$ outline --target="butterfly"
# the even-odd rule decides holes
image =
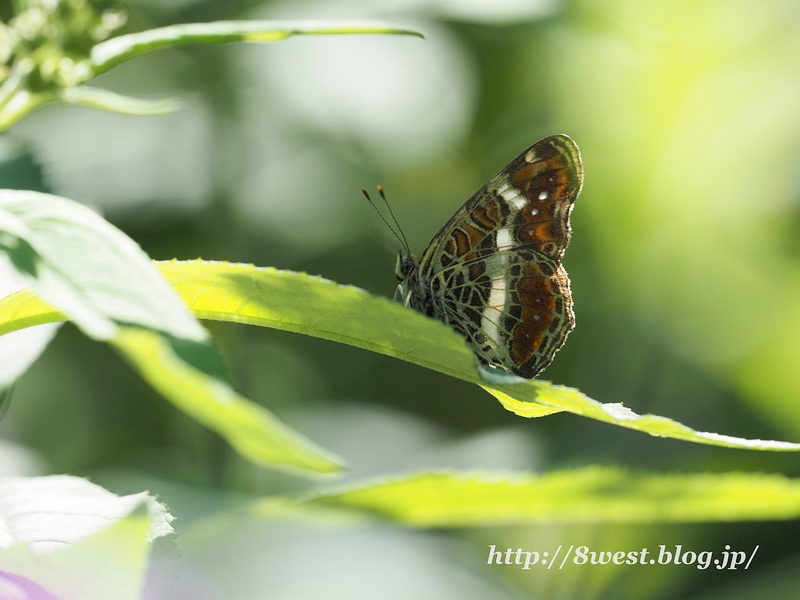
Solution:
[[[527,379],[532,379],[549,365],[575,325],[570,282],[561,260],[571,236],[570,213],[583,183],[583,167],[578,146],[567,135],[553,135],[534,144],[513,160],[468,200],[437,233],[418,260],[411,254],[407,241],[396,234],[401,243],[396,268],[400,294],[405,305],[449,325],[465,338],[482,365],[496,367]]]

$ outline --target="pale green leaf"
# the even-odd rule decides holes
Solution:
[[[80,598],[86,600],[104,600],[108,598],[137,600],[143,583],[152,542],[174,533],[170,524],[173,519],[164,506],[146,493],[119,497],[81,478],[65,476],[31,478],[0,478],[0,549],[0,586],[9,598]],[[23,589],[27,594],[13,595]]]
[[[157,390],[182,409],[222,435],[247,458],[261,465],[296,471],[303,469],[327,473],[342,469],[339,461],[281,423],[265,409],[236,394],[227,384],[224,365],[210,338],[146,255],[133,241],[94,212],[75,202],[45,194],[0,190],[0,251],[6,251],[16,269],[33,280],[36,294],[56,306],[90,336],[113,343]],[[35,313],[44,306],[39,300],[23,306],[25,294],[16,293],[0,301],[5,327],[0,327],[0,334],[12,331],[11,322],[33,325],[59,320]]]
[[[87,207],[64,198],[31,191],[1,190],[0,195],[0,250],[5,249],[17,270],[33,278],[37,295],[66,313],[87,335],[104,341],[115,336],[114,322],[128,323],[158,330],[184,340],[205,341],[209,336],[190,314],[171,288],[153,267],[149,258],[134,241]]]
[[[7,548],[20,544],[26,545],[36,554],[46,553],[72,546],[78,542],[102,531],[111,525],[143,507],[148,517],[149,540],[173,533],[170,523],[175,519],[167,511],[165,506],[159,503],[145,492],[120,497],[82,478],[62,475],[39,477],[0,477],[0,497],[3,501],[0,505],[0,548]]]
[[[422,37],[422,33],[382,22],[364,21],[219,21],[210,23],[195,23],[174,25],[116,37],[95,45],[91,53],[91,61],[95,73],[100,74],[127,60],[156,50],[188,44],[211,44],[241,42],[266,42],[279,41],[295,35],[322,34],[402,34]]]

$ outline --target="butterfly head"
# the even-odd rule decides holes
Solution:
[[[416,260],[407,250],[404,249],[399,251],[395,271],[399,284],[395,295],[395,299],[399,296],[404,305],[409,306],[411,299],[411,291],[414,286],[418,268],[418,264]]]
[[[417,269],[417,263],[413,256],[401,249],[398,254],[395,271],[398,281],[402,284],[414,275]]]

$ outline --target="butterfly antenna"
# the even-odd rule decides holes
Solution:
[[[382,186],[378,185],[377,188],[378,191],[388,209],[389,213],[402,237],[401,242],[404,246],[407,254],[409,255],[411,254],[409,245],[405,235],[387,200]]]
[[[404,235],[400,236],[394,228],[384,216],[373,201],[366,190],[362,189],[361,191],[368,201],[373,207],[383,221],[405,249],[408,253],[408,245]],[[401,235],[403,230],[400,230]]]

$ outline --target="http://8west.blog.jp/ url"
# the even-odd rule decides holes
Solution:
[[[532,566],[549,569],[556,563],[561,570],[567,565],[581,566],[586,565],[692,565],[699,569],[704,570],[712,566],[719,570],[729,570],[748,569],[759,548],[757,544],[751,552],[731,550],[731,545],[725,545],[723,550],[715,552],[710,550],[698,552],[683,549],[682,545],[678,544],[669,549],[664,545],[659,545],[656,552],[647,548],[631,551],[595,551],[586,546],[570,546],[562,556],[563,546],[559,545],[553,553],[548,552],[528,551],[518,548],[497,549],[495,545],[490,545],[487,564],[502,565],[514,565],[524,570],[530,570]]]

